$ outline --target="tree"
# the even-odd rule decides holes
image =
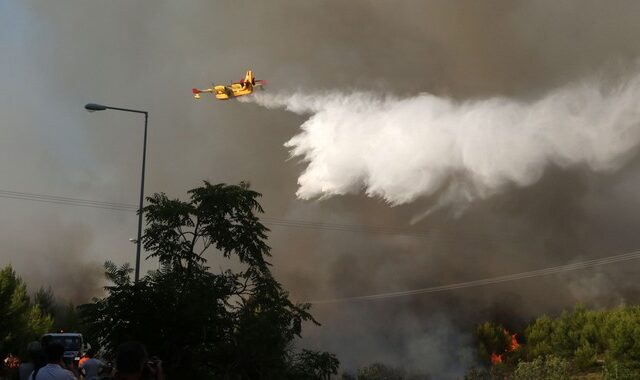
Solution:
[[[266,243],[268,229],[260,223],[256,213],[264,212],[257,200],[261,196],[244,183],[236,186],[206,183],[202,186],[189,191],[189,201],[170,199],[162,192],[147,198],[148,206],[144,208],[147,225],[142,241],[150,257],[158,258],[162,268],[133,283],[130,278],[131,268],[127,265],[119,267],[109,262],[105,264],[107,278],[113,284],[106,287],[107,295],[81,307],[81,314],[97,341],[111,350],[122,342],[133,339],[143,341],[151,352],[160,356],[167,367],[168,374],[178,378],[207,378],[213,376],[232,379],[287,378],[301,366],[313,369],[319,379],[329,373],[337,373],[337,359],[330,354],[305,352],[297,355],[291,353],[293,341],[301,334],[303,322],[317,323],[309,312],[310,304],[293,304],[288,298],[288,294],[273,277],[267,259],[270,255],[270,248]],[[206,264],[212,251],[224,259],[233,259],[236,270],[221,270],[214,274]]]
[[[398,368],[387,366],[381,363],[374,363],[370,365],[359,369],[357,373],[357,378],[360,380],[403,380],[406,376],[406,372],[403,370]]]
[[[335,355],[325,352],[314,351],[303,349],[300,353],[296,354],[293,360],[293,365],[290,374],[290,378],[303,380],[306,379],[330,380],[331,376],[337,374],[339,366],[339,362]]]
[[[40,287],[33,296],[33,301],[39,308],[43,315],[53,315],[55,312],[55,305],[56,307],[55,297],[51,288],[51,287],[46,288]]]
[[[530,362],[520,362],[516,367],[513,378],[516,380],[568,380],[570,377],[569,364],[566,360],[553,356],[548,356],[544,357],[539,357]]]
[[[557,373],[569,376],[572,370],[574,375],[602,370],[604,378],[640,378],[640,306],[622,306],[609,310],[590,310],[578,304],[573,310],[562,312],[560,316],[555,318],[541,316],[526,328],[525,342],[520,356],[513,356],[509,364],[517,364],[515,373],[517,378],[540,378],[544,375],[550,378],[559,378],[543,372],[555,368]],[[492,323],[485,323],[481,329],[482,333],[477,335],[486,337],[480,340],[490,342],[479,346],[480,353],[487,353],[486,347],[491,345],[494,328]],[[528,360],[518,363],[519,359]],[[512,368],[503,368],[509,372]]]
[[[640,378],[640,371],[636,368],[631,368],[620,363],[615,361],[605,363],[603,370],[602,377],[603,380],[634,380]]]
[[[547,316],[543,315],[535,320],[535,322],[528,326],[525,332],[527,339],[527,351],[531,360],[538,357],[552,354],[555,349],[550,340],[550,338],[555,329],[555,325],[554,320]]]
[[[465,375],[464,380],[491,380],[491,374],[489,370],[485,368],[481,367],[477,367],[469,369]]]
[[[419,373],[414,373],[403,370],[405,369],[390,366],[380,363],[374,363],[359,369],[357,373],[357,378],[360,380],[424,380],[429,379],[429,376]]]
[[[508,350],[507,349],[511,341],[511,336],[506,332],[505,328],[501,325],[487,321],[477,325],[475,333],[475,338],[477,345],[477,353],[481,362],[489,363],[491,358],[492,354],[501,354]]]
[[[5,357],[9,352],[18,353],[23,352],[27,343],[37,339],[51,328],[52,320],[50,316],[42,313],[38,305],[31,302],[27,292],[26,284],[16,274],[10,265],[0,270],[0,357]]]

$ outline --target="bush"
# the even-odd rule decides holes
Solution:
[[[466,374],[464,378],[464,380],[491,380],[491,376],[487,369],[481,368],[471,368]]]
[[[603,371],[603,380],[634,380],[640,378],[640,371],[637,369],[633,369],[626,366],[619,362],[606,362]]]
[[[570,378],[569,363],[564,359],[553,356],[548,356],[544,357],[539,357],[530,362],[521,362],[518,364],[514,373],[514,380],[567,380]]]

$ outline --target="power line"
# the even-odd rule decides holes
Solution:
[[[137,211],[137,206],[121,203],[107,202],[83,199],[40,194],[21,192],[2,190],[0,190],[0,198],[16,199],[21,200],[26,200],[49,203],[56,204],[66,205],[81,206],[122,211]]]
[[[640,249],[626,253],[597,259],[593,259],[580,262],[513,274],[477,280],[410,290],[369,295],[310,301],[311,304],[319,304],[342,303],[357,301],[365,301],[392,298],[448,291],[489,285],[537,277],[588,268],[631,260],[640,259]]]
[[[425,239],[431,239],[447,233],[436,228],[432,228],[427,231],[421,231],[410,228],[383,226],[348,224],[302,220],[262,217],[261,221],[270,227],[309,229],[317,231],[328,231],[372,234],[392,236],[401,236]],[[63,205],[77,206],[128,212],[137,212],[138,205],[115,202],[110,202],[52,195],[48,194],[13,191],[0,189],[0,198],[24,200]],[[466,233],[457,233],[453,239],[459,239],[462,235],[468,240],[483,241],[489,240],[490,236]],[[501,241],[517,241],[514,237],[506,235],[503,231],[501,235]],[[451,240],[451,237],[445,237],[445,241]]]
[[[273,226],[290,227],[296,228],[320,230],[344,232],[369,233],[374,233],[384,235],[399,235],[423,238],[428,237],[426,233],[413,230],[398,228],[392,228],[377,226],[355,225],[321,222],[297,220],[280,219],[276,218],[264,217],[260,219],[266,223]]]
[[[122,203],[91,200],[58,196],[51,195],[22,192],[4,190],[0,190],[0,194],[12,196],[22,196],[34,198],[38,198],[65,201],[78,202],[90,204],[108,205],[110,206],[126,208],[135,208],[135,205]]]
[[[466,242],[481,242],[491,241],[492,237],[485,234],[464,232],[457,232],[454,234],[438,228],[431,228],[427,231],[414,229],[383,226],[344,224],[325,222],[308,221],[262,217],[261,220],[270,227],[276,226],[277,227],[307,229],[325,231],[329,231],[372,234],[381,235],[409,237],[423,239],[431,239],[438,238],[447,243],[453,241],[457,241],[464,237]],[[500,233],[500,242],[520,243],[522,240],[513,234],[505,233],[504,231]]]
[[[270,226],[276,226],[290,228],[297,228],[329,231],[363,233],[373,233],[383,235],[398,235],[422,238],[430,237],[432,231],[428,234],[424,232],[420,232],[413,229],[376,226],[371,226],[310,221],[264,217],[260,219]],[[0,198],[34,201],[55,204],[88,207],[121,211],[135,212],[138,208],[136,205],[123,203],[101,201],[77,198],[57,196],[46,194],[22,192],[5,190],[0,190]]]
[[[575,263],[501,276],[471,281],[411,290],[322,300],[309,302],[313,304],[341,303],[355,301],[364,301],[399,297],[447,291],[488,285],[536,277],[594,267],[619,262],[632,260],[640,258],[640,250],[617,255]],[[358,232],[419,237],[430,237],[426,234],[400,228],[386,228],[382,227],[297,220],[273,218],[266,217],[261,219],[267,224],[278,226],[344,232]],[[70,205],[131,212],[137,211],[137,206],[124,203],[99,201],[77,198],[4,190],[0,190],[0,198],[26,200],[65,205]]]

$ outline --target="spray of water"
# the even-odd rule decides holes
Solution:
[[[550,164],[565,168],[581,165],[595,171],[616,170],[630,156],[640,140],[640,75],[628,77],[616,85],[607,85],[594,79],[562,87],[530,101],[501,98],[466,101],[457,101],[424,93],[413,97],[403,98],[366,93],[282,94],[263,92],[247,99],[269,108],[283,108],[289,111],[310,116],[300,127],[302,131],[286,143],[293,157],[301,157],[308,166],[299,178],[298,197],[304,199],[333,196],[364,191],[368,196],[381,198],[392,205],[404,204],[423,196],[434,197],[434,208],[444,206],[463,207],[470,202],[496,194],[511,186],[527,186],[536,182]]]

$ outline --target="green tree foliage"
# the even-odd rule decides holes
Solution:
[[[0,270],[0,357],[5,357],[9,352],[20,353],[24,351],[27,343],[37,339],[51,328],[52,322],[52,318],[48,315],[42,313],[37,303],[33,303],[28,295],[26,284],[17,275],[10,265]]]
[[[428,376],[414,373],[410,373],[401,368],[394,367],[379,363],[374,363],[358,370],[357,375],[357,380],[424,380],[428,379]]]
[[[609,310],[590,310],[578,304],[573,310],[564,312],[558,317],[541,316],[527,327],[525,333],[525,341],[518,354],[510,356],[510,365],[517,365],[515,372],[520,374],[520,378],[526,378],[523,374],[533,374],[528,378],[535,378],[543,368],[563,368],[567,363],[568,373],[579,374],[602,372],[604,377],[612,379],[640,378],[640,306],[622,306]],[[498,332],[500,326],[485,322],[477,327],[476,334],[478,341],[478,354],[481,358],[501,344]],[[493,374],[499,366],[494,366],[490,369]]]
[[[532,359],[541,356],[553,354],[572,361],[574,365],[580,369],[585,369],[594,366],[598,357],[606,357],[609,361],[625,363],[640,362],[640,306],[622,307],[611,310],[588,310],[580,305],[570,312],[563,312],[558,318],[554,319],[544,316],[539,318],[526,329],[528,358]]]
[[[593,364],[597,353],[603,351],[604,347],[601,337],[602,320],[603,314],[599,312],[586,310],[583,306],[577,306],[572,312],[563,312],[559,318],[553,319],[546,316],[537,319],[526,331],[530,357],[536,357],[546,355],[555,355],[569,359],[576,359],[576,364],[581,368],[587,368]]]
[[[293,360],[293,364],[290,371],[290,377],[293,379],[298,379],[302,380],[309,379],[329,380],[331,376],[337,374],[339,363],[338,359],[331,353],[306,350],[302,350],[302,352],[296,354]]]
[[[640,362],[640,306],[633,306],[635,307],[621,308],[604,315],[601,335],[603,340],[602,345],[606,351],[608,359],[615,361],[619,361],[623,363]]]
[[[70,332],[75,332],[86,333],[86,327],[82,323],[77,307],[72,301],[66,304],[58,304],[53,315],[54,321],[54,330],[57,331],[62,330]]]
[[[304,351],[298,354],[292,351],[292,342],[301,335],[303,321],[316,322],[309,312],[310,304],[293,304],[288,298],[288,294],[272,276],[269,263],[270,249],[266,242],[267,228],[260,223],[256,213],[264,212],[257,200],[261,196],[243,183],[237,186],[205,184],[190,191],[188,201],[170,199],[164,194],[156,194],[148,198],[148,206],[144,209],[147,225],[143,239],[145,250],[161,262],[161,268],[133,284],[130,278],[131,268],[127,265],[119,267],[112,263],[105,263],[107,277],[111,284],[105,288],[108,295],[81,307],[81,314],[89,326],[92,338],[108,349],[113,349],[124,341],[136,339],[144,342],[150,351],[162,358],[169,375],[178,378],[276,379],[297,378],[293,375],[303,368],[308,369],[310,378],[324,379],[337,372],[338,362],[332,354]],[[217,254],[216,263],[229,258],[235,270],[221,270],[215,274],[207,265],[211,253]]]
[[[464,380],[491,380],[491,375],[489,371],[485,368],[480,367],[477,367],[469,369],[465,375]]]
[[[569,363],[565,360],[554,356],[548,356],[544,357],[538,357],[530,362],[520,362],[515,369],[513,379],[516,380],[566,380],[570,379]]]
[[[54,315],[55,311],[56,303],[54,294],[51,287],[46,288],[40,287],[33,296],[33,301],[39,308],[42,313],[46,315]]]
[[[492,353],[504,353],[510,345],[511,340],[511,336],[505,332],[505,328],[501,325],[486,321],[477,326],[474,334],[477,345],[477,355],[482,362],[489,362]]]
[[[640,379],[640,369],[636,368],[631,368],[625,365],[618,362],[608,362],[604,364],[602,380],[635,380]]]
[[[357,378],[360,380],[403,380],[406,374],[404,370],[397,368],[388,366],[381,363],[375,363],[368,366],[359,369],[357,373]]]
[[[61,331],[86,333],[85,327],[81,322],[77,307],[71,302],[64,304],[59,301],[61,300],[56,299],[51,287],[46,288],[42,287],[34,293],[33,298],[35,304],[38,305],[42,315],[50,315],[53,319],[53,331]]]

